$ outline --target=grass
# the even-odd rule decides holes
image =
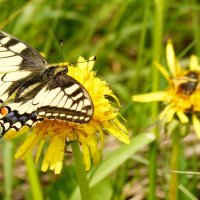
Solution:
[[[170,169],[171,157],[174,150],[173,142],[174,138],[167,136],[158,125],[154,131],[155,125],[158,119],[158,114],[161,110],[160,105],[133,103],[130,97],[134,94],[143,93],[164,88],[165,84],[156,69],[152,67],[152,60],[165,64],[165,45],[167,38],[172,38],[177,54],[181,57],[187,57],[192,54],[200,55],[199,22],[199,14],[200,6],[196,0],[190,1],[186,0],[178,1],[132,1],[110,0],[109,2],[97,0],[93,1],[86,1],[74,0],[68,1],[60,0],[56,1],[50,0],[16,1],[0,0],[0,29],[18,37],[39,51],[44,53],[49,63],[63,62],[62,51],[67,62],[76,62],[80,55],[86,57],[96,55],[95,69],[100,77],[108,82],[122,105],[121,113],[127,121],[126,126],[132,139],[131,145],[127,146],[112,140],[111,136],[106,138],[106,143],[101,163],[90,171],[88,175],[92,189],[91,193],[94,200],[102,199],[102,195],[105,200],[114,199],[112,200],[130,199],[138,195],[138,199],[168,199],[170,188]],[[32,172],[32,178],[40,182],[31,185],[30,169],[26,167],[24,162],[14,160],[13,155],[22,140],[18,139],[10,143],[2,139],[0,143],[1,152],[0,167],[0,199],[37,199],[32,192],[37,189],[42,191],[43,199],[81,199],[78,191],[75,170],[70,155],[66,155],[64,167],[61,174],[57,176],[51,172],[41,173],[39,169],[40,164],[36,165],[36,173]],[[199,171],[199,152],[195,150],[199,145],[199,141],[192,131],[187,131],[186,138],[181,137],[178,147],[179,153],[179,170],[192,171]],[[179,200],[200,199],[199,188],[199,176],[178,174],[177,193]],[[154,143],[149,144],[154,139],[148,139],[147,130],[155,133],[156,139]],[[63,50],[60,44],[60,38],[63,42]]]

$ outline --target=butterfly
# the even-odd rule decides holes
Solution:
[[[0,112],[3,116],[0,120],[0,128],[1,126],[0,137],[1,137],[9,130],[13,128],[17,131],[26,125],[30,127],[36,122],[45,118],[52,120],[65,120],[71,122],[83,124],[89,122],[93,116],[94,108],[92,100],[84,86],[73,78],[67,75],[68,69],[66,64],[61,67],[54,65],[49,65],[42,55],[24,42],[4,32],[0,32]]]

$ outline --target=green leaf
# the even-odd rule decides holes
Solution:
[[[94,171],[94,175],[91,177],[90,184],[91,187],[95,185],[102,180],[122,164],[128,159],[133,156],[133,154],[142,149],[147,145],[152,142],[155,138],[154,134],[149,132],[147,133],[139,134],[139,135],[132,139],[131,143],[128,145],[123,145],[119,148],[114,151],[103,161],[98,165]]]

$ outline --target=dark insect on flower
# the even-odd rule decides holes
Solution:
[[[199,74],[197,72],[193,71],[189,71],[185,76],[185,78],[186,82],[181,84],[179,87],[179,91],[177,92],[181,92],[187,95],[191,95],[196,89],[197,86],[199,82]]]

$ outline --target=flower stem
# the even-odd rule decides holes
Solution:
[[[11,200],[12,198],[13,180],[13,150],[14,146],[12,142],[10,141],[6,141],[6,143],[4,143],[3,152],[3,166],[4,184],[4,188],[5,192],[3,200]]]
[[[79,186],[82,199],[83,200],[90,200],[92,199],[91,196],[88,182],[86,174],[83,163],[83,159],[81,154],[79,146],[78,141],[75,141],[71,142],[71,143],[74,159],[75,164],[75,168],[77,176]]]
[[[25,161],[27,169],[28,177],[31,189],[31,190],[33,197],[32,199],[35,200],[43,200],[43,198],[41,186],[38,178],[37,171],[35,167],[35,164],[31,154],[29,153],[28,153],[25,159]]]
[[[180,149],[180,140],[178,131],[173,133],[172,143],[172,147],[171,166],[171,170],[178,170],[179,159]],[[169,194],[169,200],[177,200],[178,198],[178,174],[172,172],[170,177]]]
[[[154,15],[154,19],[153,40],[153,56],[152,56],[154,61],[160,62],[161,55],[162,51],[162,45],[163,25],[163,18],[164,4],[164,0],[160,0],[158,1],[156,0],[154,5],[155,5]],[[149,158],[150,162],[149,169],[149,185],[148,200],[152,200],[156,199],[156,186],[157,166],[156,161],[157,149],[157,145],[159,138],[159,133],[157,127],[154,130],[154,132],[156,139],[150,146]],[[152,71],[153,78],[152,81],[152,91],[158,91],[159,87],[159,74],[157,69],[153,66]],[[154,122],[157,120],[158,116],[158,105],[157,103],[153,103],[151,107],[151,111],[152,121]]]

